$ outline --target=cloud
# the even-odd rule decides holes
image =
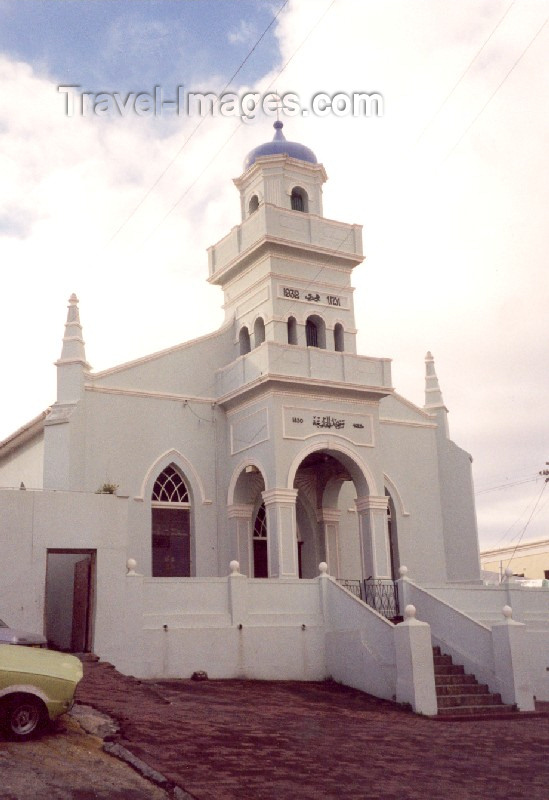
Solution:
[[[534,475],[546,460],[547,343],[544,322],[549,301],[546,249],[548,107],[538,99],[547,96],[549,78],[544,67],[545,41],[541,36],[526,50],[544,19],[541,5],[516,3],[448,101],[447,95],[508,8],[494,2],[360,2],[340,0],[320,19],[330,4],[293,0],[278,21],[279,65],[255,87],[297,92],[305,104],[318,91],[379,91],[386,99],[383,118],[296,117],[285,120],[285,136],[311,146],[331,177],[323,192],[326,217],[363,224],[366,260],[353,275],[358,353],[393,357],[393,379],[397,390],[421,406],[423,399],[423,360],[426,350],[433,350],[454,440],[472,454],[477,487],[511,483],[525,473]],[[2,416],[5,436],[55,398],[53,361],[59,354],[67,296],[78,292],[89,359],[97,370],[212,330],[222,321],[221,294],[207,283],[207,249],[240,221],[238,196],[232,183],[249,148],[272,137],[271,122],[260,118],[251,126],[229,119],[206,120],[154,190],[111,242],[111,237],[143,199],[197,120],[68,120],[59,111],[60,99],[53,85],[26,65],[0,60],[0,77],[7,90],[0,124],[0,150],[9,161],[3,209],[33,223],[21,235],[0,238],[0,263],[11,265],[5,286],[10,303],[0,322],[3,341],[12,340],[23,313],[38,334],[19,336],[4,358],[6,374],[21,374],[21,364],[29,366],[21,398]],[[487,545],[501,537],[529,500],[528,491],[520,487],[479,496],[480,539]],[[547,510],[533,519],[527,531],[531,538],[546,532]],[[231,34],[246,36],[243,24]],[[493,92],[518,60],[498,91]],[[138,49],[139,30],[132,39]]]
[[[227,33],[227,39],[230,44],[241,44],[252,43],[257,36],[256,26],[246,20],[241,20],[237,28],[232,30]]]

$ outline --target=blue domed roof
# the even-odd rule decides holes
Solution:
[[[267,156],[283,154],[287,155],[293,158],[315,164],[317,163],[317,158],[311,149],[299,143],[287,141],[282,132],[283,123],[277,120],[273,126],[275,129],[275,134],[272,141],[259,145],[249,152],[244,161],[244,171],[250,168],[258,158]]]

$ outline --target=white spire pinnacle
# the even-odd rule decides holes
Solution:
[[[425,357],[426,372],[425,375],[425,410],[442,408],[446,410],[435,369],[434,358],[429,350]]]
[[[90,365],[86,362],[85,343],[82,337],[82,327],[80,323],[77,295],[73,293],[69,299],[67,318],[61,356],[56,363],[56,367],[71,364],[79,364],[87,371],[91,369]]]

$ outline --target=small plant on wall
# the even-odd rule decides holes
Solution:
[[[109,483],[105,483],[95,492],[98,494],[115,494],[118,488],[118,484]]]

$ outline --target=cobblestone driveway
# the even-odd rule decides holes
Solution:
[[[218,681],[194,682],[190,681],[142,682],[121,675],[105,663],[85,665],[85,677],[78,690],[78,700],[113,716],[120,723],[120,743],[197,800],[417,800],[546,800],[549,796],[549,720],[547,716],[501,720],[445,722],[422,718],[351,689],[330,683]]]

